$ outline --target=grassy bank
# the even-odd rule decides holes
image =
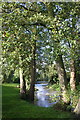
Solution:
[[[14,84],[3,84],[2,90],[3,96],[2,94],[3,100],[2,106],[3,108],[3,115],[2,113],[3,118],[71,118],[73,117],[72,113],[64,111],[53,110],[55,109],[52,107],[47,108],[35,106],[35,105],[30,103],[27,101],[21,100],[19,97],[19,88],[15,87],[18,85]]]
[[[78,102],[80,95],[80,84],[76,86],[76,90],[75,91],[71,91],[70,86],[71,85],[68,85],[67,94],[67,98],[70,100],[71,104],[72,105],[67,105],[67,110],[74,109],[75,109],[76,106]],[[56,97],[57,96],[61,95],[60,86],[58,83],[57,84],[49,85],[48,84],[48,88],[54,90],[52,91],[57,91],[57,94],[56,95],[55,94],[55,100],[53,96],[53,101],[59,99]],[[62,100],[61,102],[60,100],[61,104],[63,104]]]

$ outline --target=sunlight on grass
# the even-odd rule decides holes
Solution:
[[[3,100],[3,115],[2,113],[3,118],[71,118],[72,116],[72,114],[68,112],[63,111],[62,113],[62,111],[54,110],[54,108],[52,107],[47,108],[36,106],[35,105],[30,103],[27,101],[21,100],[19,96],[19,88],[16,87],[17,84],[3,84],[3,90],[2,88],[3,96],[2,94]]]

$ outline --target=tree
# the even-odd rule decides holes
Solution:
[[[63,100],[67,102],[66,98],[67,86],[67,80],[66,71],[70,68],[71,68],[71,78],[70,80],[71,90],[75,89],[75,67],[76,59],[74,56],[76,52],[75,48],[79,48],[75,44],[78,38],[77,32],[79,31],[76,28],[77,21],[79,18],[79,5],[74,3],[61,3],[41,2],[37,2],[31,3],[33,2],[24,2],[26,3],[17,2],[13,3],[9,2],[5,2],[7,3],[3,3],[3,38],[4,40],[2,44],[3,46],[3,52],[4,56],[3,59],[6,66],[9,64],[9,69],[13,70],[12,68],[20,70],[20,85],[21,91],[26,95],[25,82],[25,78],[26,78],[30,79],[28,80],[30,84],[30,92],[29,96],[32,101],[34,100],[34,87],[36,76],[36,65],[41,66],[37,64],[40,63],[44,66],[43,67],[44,74],[42,75],[47,77],[46,70],[45,71],[47,65],[51,65],[56,61],[58,77],[59,77],[59,81],[61,89],[61,94],[64,99]],[[62,58],[67,58],[67,61],[69,61],[69,63],[66,64],[64,59]],[[68,44],[69,42],[70,46],[69,48]],[[38,54],[36,58],[36,54],[36,53]],[[68,64],[68,69],[64,69],[67,68]],[[39,43],[39,39],[41,39],[40,41]],[[70,59],[71,60],[71,64],[70,62]],[[69,50],[66,49],[68,48]],[[69,51],[69,56],[68,54]]]
[[[36,75],[36,42],[37,38],[36,33],[36,29],[34,28],[33,30],[35,34],[34,37],[31,38],[34,39],[33,42],[32,57],[31,62],[31,76],[30,89],[30,100],[33,101],[34,101],[34,93],[35,89],[34,86],[35,88]]]
[[[30,62],[30,58],[31,60],[30,55],[31,57],[30,51],[29,49],[31,48],[31,44],[28,39],[30,39],[30,34],[27,29],[27,28],[22,26],[21,24],[22,20],[20,23],[19,25],[18,21],[19,17],[21,19],[21,12],[23,15],[22,10],[21,10],[16,7],[20,7],[20,3],[9,3],[7,2],[3,4],[3,10],[2,8],[3,12],[3,37],[4,41],[2,42],[3,52],[3,59],[6,66],[6,63],[8,63],[10,67],[10,68],[19,69],[20,77],[20,92],[21,98],[25,98],[26,94],[25,76],[25,75],[28,68],[25,69],[26,66],[30,66],[28,65]],[[23,19],[21,20],[25,19],[22,17]],[[25,67],[24,65],[25,63]]]
[[[80,97],[79,100],[77,104],[75,109],[74,110],[75,114],[79,116],[80,116]]]
[[[80,117],[80,96],[77,104],[74,110],[75,114]],[[80,44],[80,41],[76,42]],[[78,46],[79,48],[80,46],[80,45]],[[78,57],[80,57],[79,55]]]
[[[59,20],[58,22],[59,17],[58,19],[56,15],[55,16],[56,19],[53,24],[54,25],[54,29],[52,30],[53,34],[54,48],[56,60],[55,58],[57,66],[57,69],[59,80],[60,85],[61,89],[61,91],[62,95],[61,93],[63,101],[67,103],[68,102],[70,101],[66,98],[66,94],[67,82],[67,78],[65,69],[62,56],[61,51],[60,43],[60,39],[59,36],[62,37],[58,34],[61,32],[59,32],[61,24],[59,27]],[[52,11],[54,10],[50,8],[54,7],[53,6],[53,3],[48,4],[50,3],[47,4],[47,5],[49,13],[49,16],[54,19],[53,15],[54,17],[54,13]]]
[[[19,55],[19,62],[20,66],[19,70],[20,80],[20,95],[21,99],[26,99],[26,85],[25,81],[23,68],[22,65],[22,59]]]

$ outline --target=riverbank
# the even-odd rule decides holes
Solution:
[[[3,119],[5,118],[9,119],[7,118],[72,118],[73,116],[74,115],[70,112],[63,111],[57,110],[56,110],[52,107],[47,108],[41,107],[35,106],[37,105],[32,104],[27,101],[21,100],[19,96],[19,88],[15,87],[18,85],[16,84],[3,84],[2,87],[2,91],[3,95],[2,96],[3,100],[1,101],[3,101],[2,105],[3,109],[2,113]]]
[[[64,110],[69,111],[73,111],[75,108],[78,102],[78,100],[80,96],[80,84],[76,86],[76,90],[75,91],[71,91],[70,87],[68,84],[67,94],[69,98],[67,98],[71,101],[70,102],[68,105],[66,105],[60,100],[57,105],[56,103],[53,107],[57,109],[60,108],[62,110],[66,109]],[[58,98],[56,96],[60,96],[61,94],[59,83],[58,83],[51,85],[50,83],[47,87],[49,88],[47,89],[52,89],[53,91],[57,91],[57,94],[54,94],[56,95],[52,98],[54,102],[55,99],[55,102]]]

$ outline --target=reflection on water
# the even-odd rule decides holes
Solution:
[[[51,97],[49,96],[54,96],[55,93],[56,95],[56,91],[52,91],[45,87],[48,85],[48,82],[43,81],[45,82],[41,81],[39,83],[38,81],[35,85],[35,89],[36,87],[37,91],[35,91],[35,100],[34,104],[38,105],[39,106],[46,107],[50,107],[58,101],[54,102],[53,102]],[[36,99],[37,99],[37,100],[36,101]]]

